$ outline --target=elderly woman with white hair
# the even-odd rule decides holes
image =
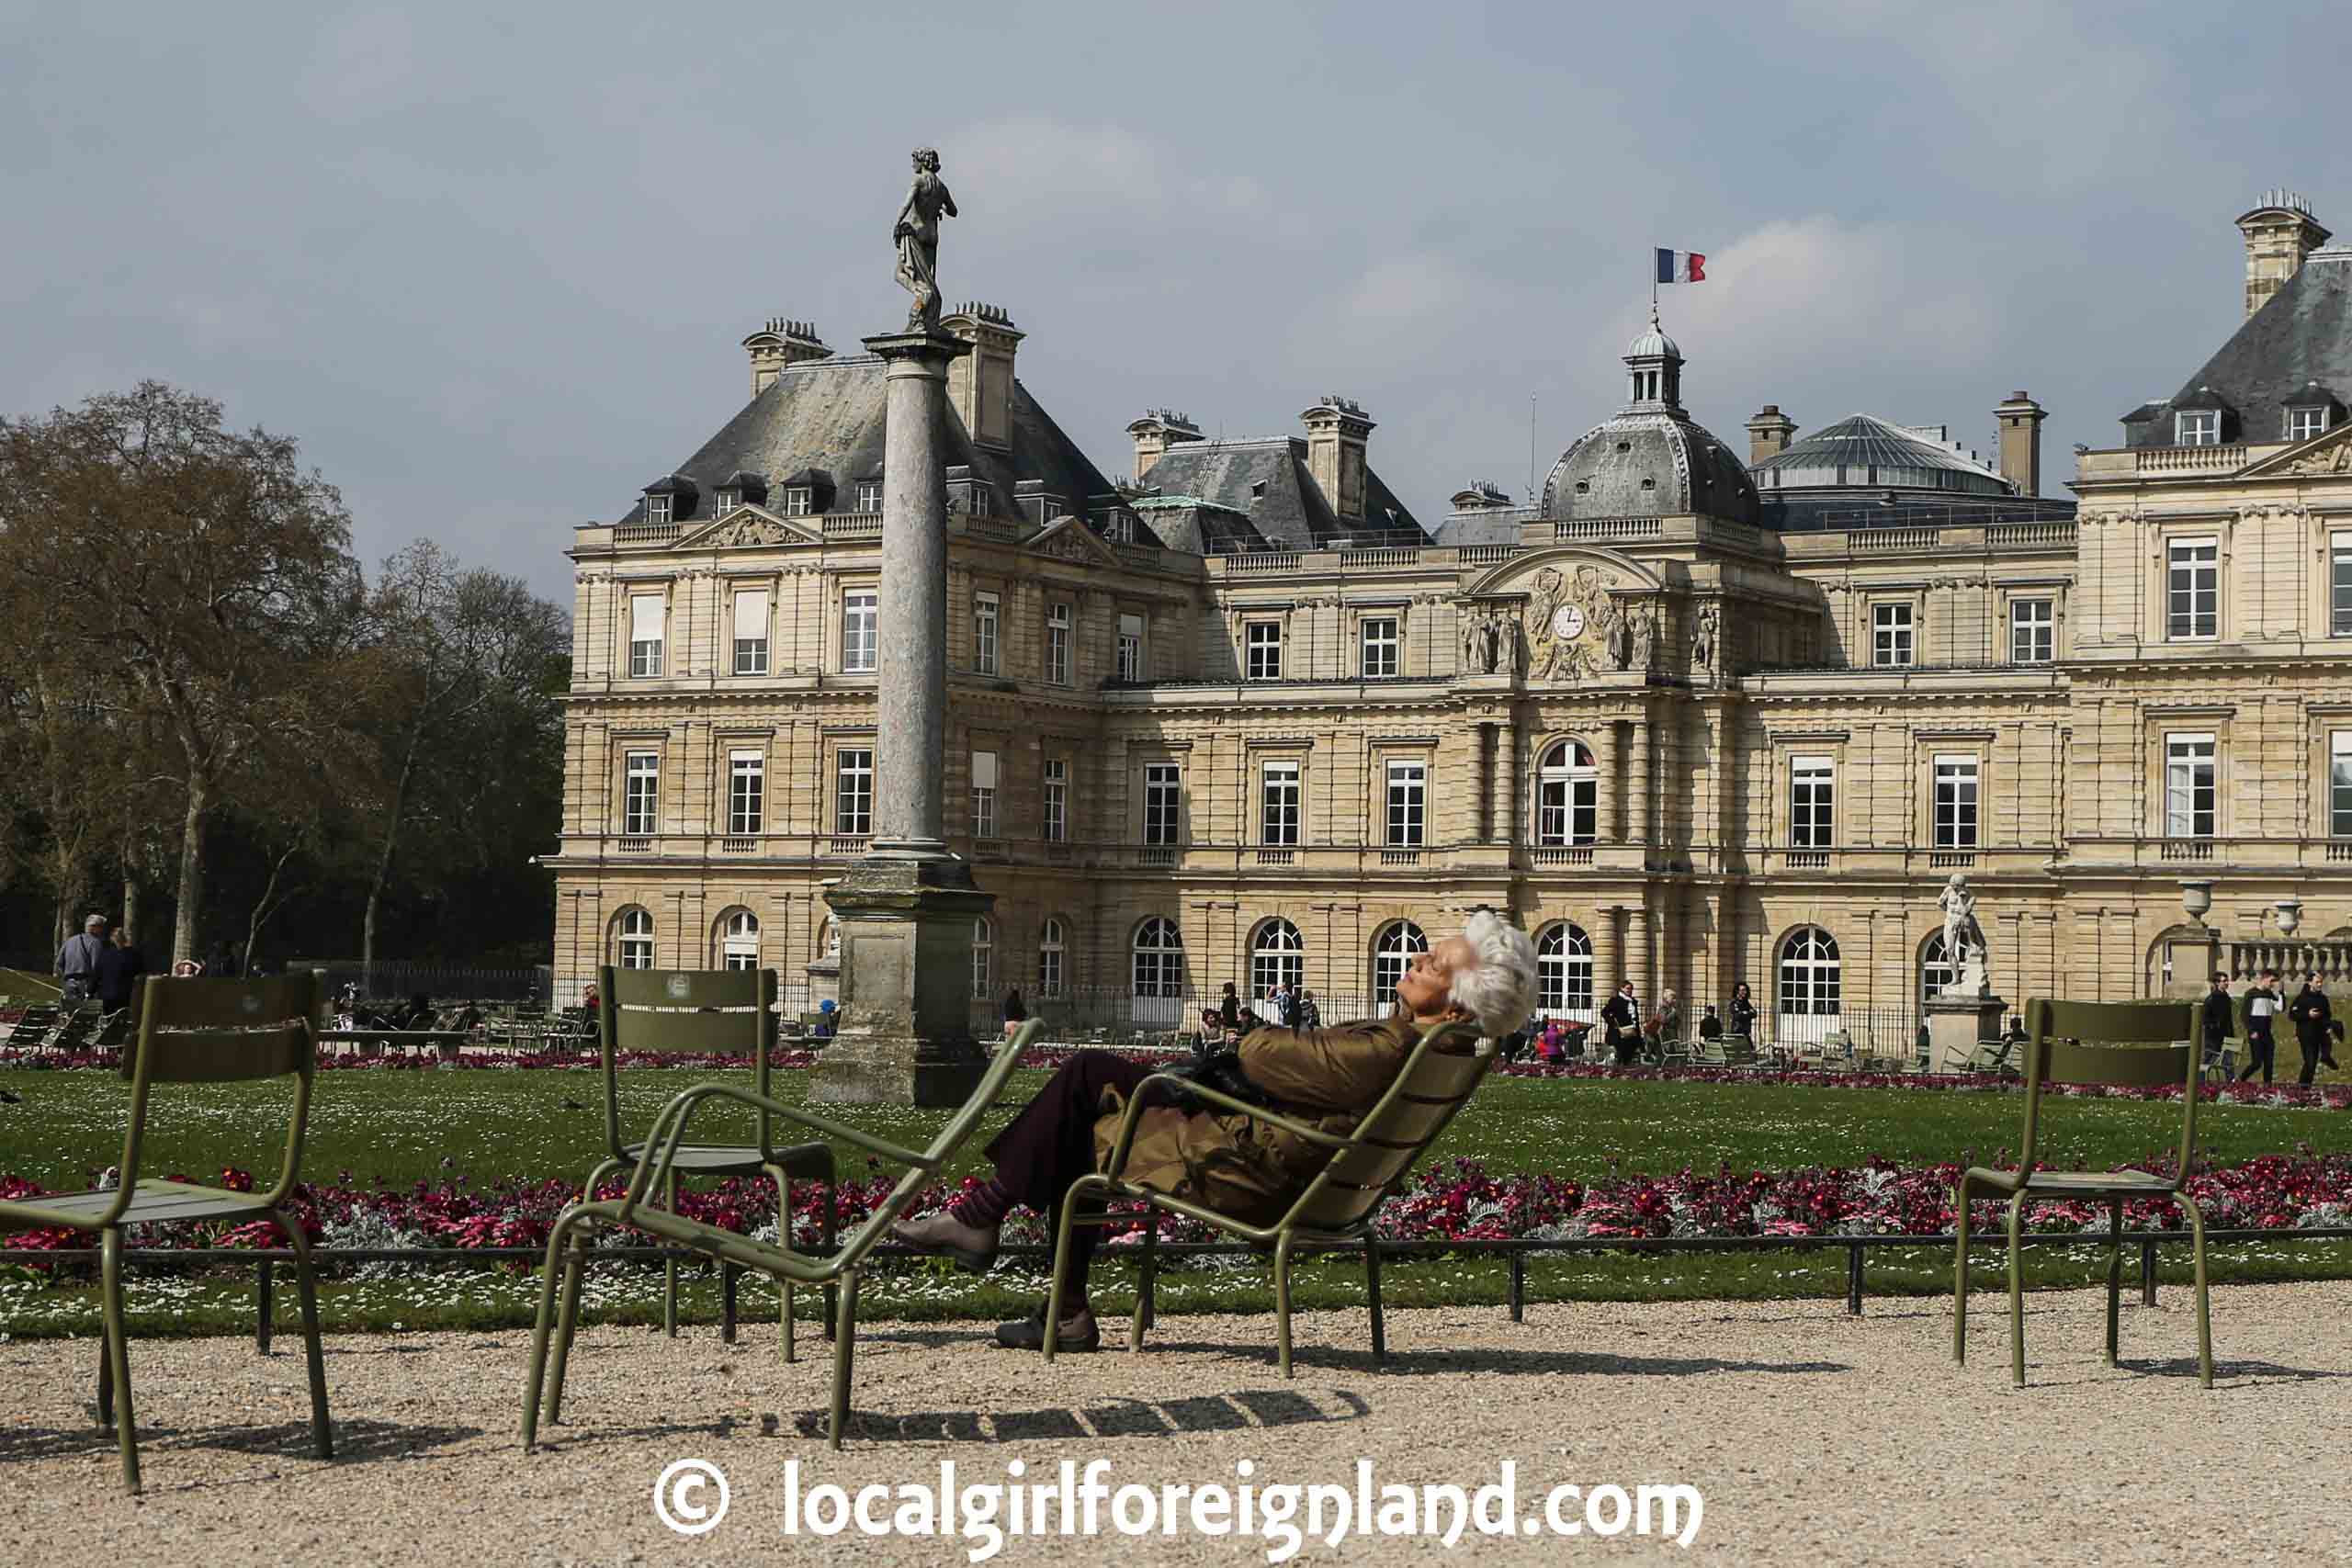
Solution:
[[[1518,1027],[1531,1010],[1536,978],[1534,949],[1527,935],[1490,911],[1479,911],[1454,935],[1419,955],[1396,986],[1396,1006],[1386,1017],[1323,1029],[1254,1028],[1238,1046],[1238,1069],[1269,1111],[1343,1134],[1377,1103],[1423,1033],[1448,1022],[1469,1021],[1495,1039]],[[1128,1099],[1155,1069],[1106,1051],[1080,1053],[1064,1065],[986,1150],[996,1175],[963,1191],[944,1210],[894,1226],[896,1238],[921,1250],[949,1255],[966,1269],[983,1273],[995,1263],[1002,1218],[1016,1202],[1054,1216],[1072,1182],[1107,1159]],[[1303,1191],[1326,1157],[1324,1150],[1242,1113],[1154,1103],[1144,1109],[1124,1173],[1126,1179],[1256,1223],[1271,1223]],[[1077,1307],[1058,1326],[1057,1348],[1099,1348],[1100,1335],[1084,1290],[1084,1274],[1097,1232],[1082,1224],[1072,1232],[1072,1280],[1063,1297]],[[1043,1347],[1045,1306],[1029,1319],[999,1326],[997,1342],[1013,1349]]]

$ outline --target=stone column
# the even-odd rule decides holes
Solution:
[[[968,863],[949,855],[944,846],[942,782],[945,774],[946,563],[946,368],[969,345],[934,330],[867,338],[865,344],[888,363],[880,604],[878,609],[876,831],[871,853],[825,895],[840,924],[840,1029],[811,1073],[810,1100],[943,1107],[964,1103],[986,1061],[970,1030],[972,925],[995,901],[973,886]]]
[[[1657,1007],[1659,999],[1652,931],[1653,923],[1645,897],[1644,905],[1628,907],[1627,970],[1634,983],[1639,1002],[1645,1015]]]
[[[1649,849],[1653,842],[1655,791],[1653,787],[1650,724],[1645,714],[1634,719],[1632,725],[1628,789],[1633,798],[1632,841],[1644,847],[1645,866],[1656,858]]]
[[[1515,716],[1507,713],[1497,728],[1494,775],[1495,795],[1492,814],[1495,840],[1514,853],[1521,840],[1519,794],[1519,739]]]
[[[1499,751],[1499,745],[1497,736],[1498,726],[1489,721],[1481,721],[1476,726],[1481,783],[1480,820],[1477,824],[1479,842],[1497,842],[1501,833],[1499,818],[1495,809],[1494,781]]]
[[[1620,934],[1620,921],[1623,912],[1622,907],[1607,906],[1597,910],[1598,918],[1591,934],[1594,945],[1594,987],[1596,1007],[1614,993],[1626,973]]]

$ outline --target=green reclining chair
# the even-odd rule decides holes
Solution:
[[[131,1084],[129,1120],[117,1188],[0,1203],[0,1230],[58,1227],[97,1232],[101,1240],[104,1331],[97,1389],[99,1418],[116,1425],[125,1486],[134,1495],[142,1490],[127,1356],[121,1255],[126,1226],[222,1220],[275,1220],[294,1251],[306,1352],[314,1450],[320,1459],[334,1458],[311,1248],[300,1226],[283,1208],[298,1178],[314,1073],[317,977],[306,972],[255,982],[148,976],[135,1048],[124,1053],[121,1069]],[[281,1171],[266,1191],[240,1191],[140,1176],[151,1089],[154,1084],[238,1081],[291,1076],[297,1078]]]
[[[2026,1384],[2019,1242],[2024,1205],[2034,1200],[2101,1201],[2109,1206],[2110,1230],[2105,1360],[2114,1366],[2118,1353],[2123,1208],[2128,1200],[2170,1198],[2188,1215],[2192,1233],[2200,1383],[2210,1389],[2213,1378],[2204,1231],[2200,1211],[2184,1189],[2195,1152],[2204,1002],[2154,1000],[2109,1003],[2068,1002],[2037,998],[2029,1002],[2026,1014],[2024,1125],[2015,1170],[1973,1168],[1964,1172],[1956,1193],[1954,1360],[1965,1361],[1970,1200],[1980,1190],[2009,1197],[2007,1265],[2013,1382]],[[2045,1084],[2052,1082],[2143,1087],[2182,1082],[2182,1134],[2174,1171],[2169,1178],[2144,1171],[2054,1172],[2032,1169]]]
[[[1431,1030],[1416,1044],[1388,1090],[1349,1135],[1330,1134],[1168,1074],[1153,1074],[1130,1097],[1105,1170],[1078,1178],[1060,1207],[1051,1296],[1046,1318],[1044,1354],[1049,1362],[1054,1356],[1073,1224],[1106,1223],[1098,1204],[1109,1200],[1136,1200],[1148,1204],[1145,1247],[1156,1247],[1159,1213],[1183,1214],[1259,1246],[1272,1247],[1279,1368],[1285,1379],[1293,1375],[1289,1265],[1294,1246],[1360,1245],[1364,1250],[1374,1364],[1385,1362],[1377,1251],[1369,1243],[1374,1216],[1389,1192],[1401,1184],[1499,1059],[1496,1051],[1479,1051],[1476,1026],[1455,1022]],[[1192,1201],[1125,1182],[1122,1176],[1142,1111],[1156,1090],[1162,1099],[1180,1092],[1283,1130],[1330,1153],[1324,1166],[1283,1216],[1269,1225],[1251,1225]],[[1130,1349],[1141,1349],[1148,1305],[1139,1291],[1131,1330]]]
[[[727,1085],[708,1084],[686,1091],[669,1101],[639,1153],[627,1192],[621,1199],[574,1203],[560,1213],[551,1232],[527,1379],[521,1433],[526,1453],[536,1440],[544,1390],[545,1419],[558,1423],[570,1343],[578,1322],[584,1228],[600,1225],[633,1227],[711,1258],[769,1274],[788,1292],[792,1284],[838,1286],[829,1439],[839,1450],[847,1417],[860,1271],[867,1257],[916,1195],[952,1160],[996,1100],[1041,1026],[1035,1019],[1023,1026],[1009,1049],[995,1052],[975,1090],[924,1151],[910,1150],[816,1114]],[[694,1111],[714,1099],[736,1101],[906,1167],[908,1171],[858,1228],[828,1258],[805,1255],[647,1205],[649,1190],[668,1189]],[[559,1271],[564,1279],[560,1315],[555,1310]],[[548,1375],[552,1325],[553,1367]]]

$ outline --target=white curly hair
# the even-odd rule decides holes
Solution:
[[[1472,913],[1461,933],[1475,953],[1475,966],[1456,971],[1451,978],[1450,1000],[1473,1013],[1483,1033],[1498,1039],[1520,1028],[1531,1014],[1537,980],[1535,949],[1528,935],[1489,909]]]

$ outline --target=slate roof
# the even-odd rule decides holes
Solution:
[[[1307,468],[1307,444],[1304,437],[1275,436],[1216,442],[1187,442],[1170,446],[1145,475],[1145,483],[1164,496],[1188,496],[1245,515],[1271,547],[1286,550],[1317,550],[1337,537],[1367,533],[1406,532],[1427,536],[1409,510],[1366,465],[1366,516],[1361,520],[1340,520]]]
[[[1644,517],[1698,513],[1750,524],[1757,520],[1758,502],[1755,484],[1739,459],[1679,407],[1647,401],[1629,407],[1569,445],[1551,471],[1542,493],[1541,516],[1555,519]]]
[[[2127,446],[2169,446],[2177,444],[2172,408],[2212,405],[2189,402],[2210,389],[2225,409],[2222,441],[2267,443],[2286,440],[2285,412],[2308,381],[2334,389],[2352,388],[2352,247],[2335,246],[2315,251],[2263,307],[2243,321],[2225,344],[2165,403],[2146,404],[2123,416]]]
[[[2012,494],[2012,488],[1998,473],[1964,454],[1876,416],[1858,413],[1811,433],[1778,455],[1750,468],[1759,491],[1842,486],[1868,489],[1896,488],[1988,495]]]
[[[789,366],[673,472],[697,486],[694,508],[674,514],[681,524],[704,521],[717,516],[716,491],[741,470],[763,476],[775,487],[787,476],[815,470],[842,484],[881,473],[885,446],[885,364],[877,355],[848,355]],[[1099,531],[1102,520],[1091,511],[1114,493],[1114,487],[1015,378],[1011,391],[1010,453],[975,446],[950,403],[944,466],[963,465],[993,486],[998,514],[1012,515],[1017,481],[1039,479],[1057,501],[1052,512],[1085,515]],[[642,520],[642,500],[621,522]]]

